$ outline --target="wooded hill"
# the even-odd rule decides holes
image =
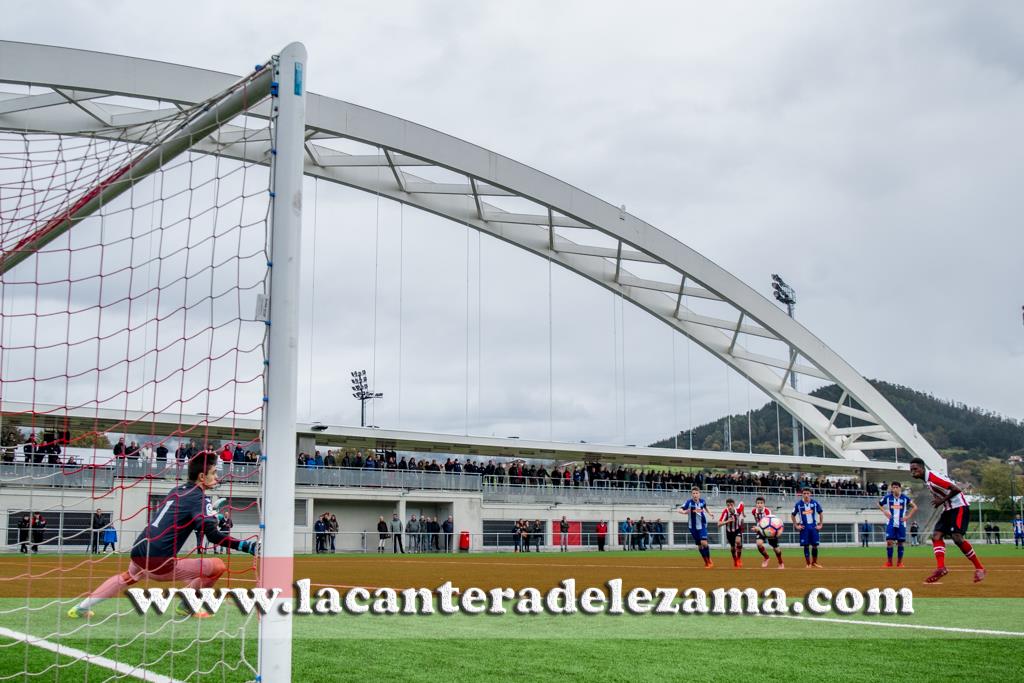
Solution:
[[[877,380],[868,380],[938,450],[948,459],[952,473],[967,467],[961,474],[978,483],[981,465],[990,460],[1004,461],[1012,454],[1024,454],[1024,423],[982,408],[945,400],[907,387]],[[791,418],[785,411],[776,411],[775,403],[770,402],[751,412],[750,430],[753,453],[778,454],[780,436],[782,454],[792,454]],[[725,446],[731,428],[732,451],[748,452],[748,422],[746,414],[732,415],[728,423],[724,417],[694,428],[692,444],[695,449],[714,450],[731,450]],[[651,444],[655,447],[690,447],[690,434],[686,431]],[[810,393],[817,397],[837,402],[841,393],[837,385],[828,385]],[[808,439],[803,442],[807,454],[821,454],[821,444],[815,439]],[[857,421],[841,415],[837,422],[841,426],[857,425]]]

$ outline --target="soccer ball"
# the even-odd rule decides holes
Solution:
[[[780,536],[784,529],[784,524],[782,520],[773,516],[766,516],[759,520],[758,525],[759,529],[766,537],[773,538]]]

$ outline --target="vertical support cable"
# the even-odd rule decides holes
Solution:
[[[752,427],[751,423],[752,417],[751,399],[750,390],[750,382],[747,380],[747,410],[748,432],[748,453],[752,453]]]
[[[687,336],[687,370],[688,392],[688,420],[689,442],[689,450],[693,451],[693,439],[692,388],[691,348],[692,344],[691,337]]]
[[[316,336],[314,326],[316,318],[316,288],[317,256],[318,210],[318,197],[319,179],[314,176],[313,219],[312,250],[312,276],[310,300],[310,316],[308,378],[308,407],[307,418],[313,420],[313,395],[314,343]]]
[[[778,401],[774,401],[776,409],[777,427],[778,453],[781,457],[782,454],[781,447],[781,427],[779,405]]]
[[[679,428],[678,424],[677,391],[676,366],[676,333],[675,329],[671,329],[672,353],[672,377],[673,399],[673,445],[674,449],[678,449],[678,440]]]
[[[401,430],[402,420],[402,377],[403,327],[403,318],[404,270],[404,202],[400,202],[399,259],[399,282],[398,341],[398,384],[397,407],[397,427]]]
[[[552,262],[549,255],[548,262],[548,321],[549,343],[548,356],[549,368],[549,441],[553,441],[553,301],[552,278]]]
[[[371,381],[377,383],[376,367],[378,317],[379,281],[379,271],[381,195],[380,190],[382,182],[381,176],[382,166],[378,164],[376,168],[377,174],[376,187],[375,224],[374,265],[372,335],[371,360]],[[371,425],[377,425],[375,413],[376,401],[371,406]],[[363,401],[363,413],[365,418],[365,401]],[[361,420],[365,425],[365,419]]]
[[[465,351],[464,418],[464,434],[468,436],[469,414],[470,346],[470,271],[471,249],[471,235],[469,230],[466,230],[465,303]]]

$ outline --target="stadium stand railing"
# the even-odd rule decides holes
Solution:
[[[474,473],[366,468],[301,467],[296,470],[296,485],[306,486],[478,492],[485,501],[524,504],[558,503],[563,504],[624,504],[675,505],[689,496],[690,484],[604,481],[574,485],[553,485],[550,479],[488,475]],[[0,481],[6,486],[18,486],[110,489],[123,479],[181,479],[183,464],[174,460],[150,461],[120,458],[103,465],[78,465],[12,462],[0,462]],[[702,494],[712,507],[724,505],[725,499],[731,496],[752,503],[755,496],[764,496],[769,507],[787,504],[796,496],[796,488],[742,486],[708,484]],[[839,491],[816,490],[814,495],[829,507],[847,509],[874,509],[878,496]],[[246,462],[222,463],[222,478],[236,486],[257,481],[258,465]]]

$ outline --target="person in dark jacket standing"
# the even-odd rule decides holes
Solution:
[[[567,552],[568,540],[570,525],[565,516],[559,521],[560,543],[560,552]]]
[[[385,551],[386,541],[389,537],[388,530],[388,525],[383,516],[380,516],[377,524],[378,540],[378,553],[382,555]]]
[[[225,536],[230,536],[230,533],[233,527],[233,521],[230,516],[230,510],[225,509],[218,520],[217,527],[218,531]],[[214,545],[213,554],[226,553],[226,548],[222,546]]]
[[[47,523],[46,519],[40,513],[36,512],[33,516],[32,521],[32,549],[33,553],[37,553],[39,544],[42,544],[44,540],[44,534]]]
[[[91,553],[98,553],[101,542],[101,537],[103,529],[107,526],[107,520],[101,509],[97,509],[91,519]]]
[[[332,553],[336,552],[336,537],[340,529],[340,526],[334,513],[330,513],[326,519],[328,540],[330,552]]]
[[[319,554],[320,553],[325,552],[326,529],[326,525],[323,514],[315,520],[314,527],[313,527],[315,539],[315,552]]]
[[[452,553],[453,527],[454,529],[453,521],[453,517],[449,515],[447,519],[442,524],[442,530],[444,534],[444,546],[445,548],[444,552],[448,553]]]
[[[539,520],[535,520],[531,528],[531,539],[532,537],[535,552],[540,552],[540,547],[544,539],[545,533],[544,524]]]
[[[661,518],[655,520],[653,527],[653,532],[654,532],[652,544],[656,544],[659,546],[659,550],[663,550],[665,528]]]
[[[19,532],[18,534],[20,547],[19,549],[21,553],[28,553],[28,546],[30,539],[32,522],[31,515],[27,513],[19,520],[17,527]]]

